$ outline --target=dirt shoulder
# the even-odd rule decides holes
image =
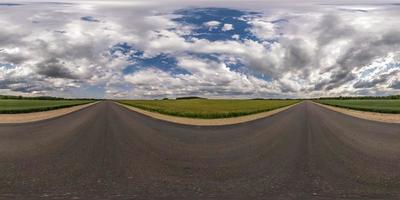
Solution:
[[[243,116],[230,118],[212,119],[203,119],[189,118],[173,116],[148,111],[130,106],[115,102],[118,104],[136,112],[143,114],[156,119],[162,120],[179,124],[189,125],[206,126],[212,126],[229,125],[242,123],[251,121],[267,117],[275,114],[285,110],[300,103],[300,102],[292,105],[277,109],[265,112],[254,114]]]
[[[313,102],[314,103],[331,110],[345,114],[355,117],[364,119],[369,120],[382,122],[389,123],[400,123],[400,114],[391,114],[381,113],[371,112],[361,111],[344,108],[337,107]]]
[[[65,108],[47,111],[30,113],[14,114],[0,114],[0,123],[22,123],[38,121],[52,118],[71,113],[90,106],[98,102],[93,102],[95,103],[92,103]]]

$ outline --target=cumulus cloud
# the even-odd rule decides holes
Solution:
[[[60,61],[54,58],[47,60],[37,64],[37,70],[36,72],[40,75],[42,75],[46,77],[55,78],[75,79],[77,78],[68,68],[64,66],[65,64],[65,62]]]
[[[398,9],[388,5],[371,7],[358,8],[329,5],[316,5],[305,8],[288,6],[272,8],[265,11],[247,8],[246,11],[208,7],[190,12],[194,8],[171,4],[168,8],[154,2],[139,4],[108,4],[85,2],[73,2],[69,4],[33,3],[0,7],[0,26],[8,28],[0,30],[0,90],[11,93],[74,96],[94,95],[98,97],[123,98],[151,98],[169,96],[197,95],[215,97],[303,97],[335,95],[374,94],[392,94],[400,91],[400,33],[396,28],[400,26]]]
[[[208,60],[201,60],[191,57],[180,57],[178,63],[179,66],[191,72],[191,74],[180,74],[174,75],[164,71],[153,68],[145,69],[125,76],[125,80],[126,80],[136,87],[132,88],[136,97],[159,97],[170,96],[172,97],[186,95],[195,95],[217,97],[239,97],[245,95],[256,97],[257,96],[268,96],[277,97],[281,95],[281,92],[275,83],[269,83],[257,78],[232,71],[224,64]],[[147,84],[151,82],[152,84]]]
[[[276,29],[276,25],[272,23],[267,19],[259,18],[255,18],[249,22],[253,27],[251,30],[255,36],[256,35],[258,38],[265,39],[269,39],[277,36]]]
[[[233,25],[231,24],[224,24],[221,30],[224,31],[229,31],[234,29]]]
[[[215,29],[219,28],[218,27],[221,23],[218,21],[207,21],[209,22],[205,22],[204,25],[205,26],[211,31],[211,30]]]

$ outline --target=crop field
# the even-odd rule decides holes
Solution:
[[[316,102],[328,105],[345,108],[353,109],[357,110],[374,112],[399,114],[400,112],[400,101],[399,99],[389,100],[373,99],[375,100],[320,100],[316,101]]]
[[[212,119],[217,118],[225,118],[234,117],[258,113],[268,111],[297,103],[299,100],[231,100],[192,99],[188,100],[122,100],[117,102],[138,108],[159,113],[176,116],[194,118]]]
[[[92,102],[94,101],[86,100],[25,100],[7,99],[3,99],[5,100],[0,100],[0,114],[7,114],[26,113],[44,111],[56,109],[69,107],[77,105],[80,105]]]

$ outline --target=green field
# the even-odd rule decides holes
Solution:
[[[373,100],[317,100],[316,102],[320,103],[334,106],[339,107],[353,109],[357,110],[374,112],[399,114],[400,112],[400,99],[392,100],[375,99]]]
[[[94,101],[86,100],[26,100],[6,99],[2,99],[4,100],[0,100],[0,114],[7,114],[26,113],[44,111],[68,107],[89,103]]]
[[[298,100],[231,100],[191,99],[189,100],[119,100],[120,103],[146,110],[159,113],[176,116],[194,118],[212,119],[219,118],[225,118],[234,117],[258,113],[272,110],[290,105],[299,102]]]

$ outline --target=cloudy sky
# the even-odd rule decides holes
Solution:
[[[0,94],[29,95],[49,95],[67,97],[128,98],[152,98],[186,96],[250,98],[258,97],[271,98],[333,96],[342,95],[387,95],[400,93],[400,3],[390,2],[357,1],[352,3],[335,1],[258,1],[247,2],[239,1],[189,1],[181,2],[161,1],[62,1],[50,2],[28,1],[0,1],[0,90]]]

